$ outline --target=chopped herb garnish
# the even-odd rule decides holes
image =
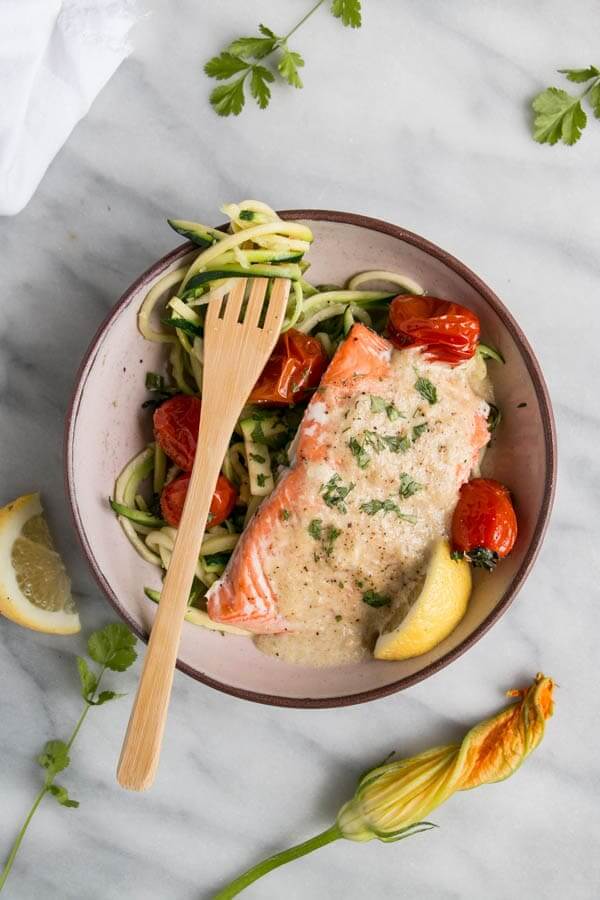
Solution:
[[[390,596],[377,593],[372,588],[362,594],[362,601],[372,607],[377,608],[389,605],[392,599]]]
[[[410,438],[406,435],[382,435],[374,431],[364,431],[364,440],[365,444],[373,448],[378,453],[386,449],[394,453],[405,452],[410,446]]]
[[[340,536],[342,532],[334,526],[329,525],[324,528],[321,519],[312,519],[308,527],[308,532],[313,539],[320,542],[323,552],[328,559],[331,556],[335,540]],[[314,557],[315,561],[318,561],[320,557],[315,552]]]
[[[422,423],[418,425],[413,427],[412,432],[412,438],[415,442],[426,430],[427,432],[428,427],[427,423]]]
[[[316,540],[321,540],[322,532],[322,519],[312,519],[308,527],[308,534]]]
[[[146,408],[151,407],[155,409],[159,406],[166,400],[170,398],[176,390],[167,385],[164,377],[160,374],[148,371],[145,380],[145,388],[149,391],[156,395],[142,403],[142,408]]]
[[[342,615],[338,614],[336,614],[335,617],[335,621],[337,622],[341,622],[342,620]]]
[[[408,514],[402,513],[396,502],[391,499],[381,500],[373,499],[360,505],[360,511],[364,512],[371,516],[381,512],[394,512],[398,518],[409,522],[414,525],[417,521],[416,516]]]
[[[252,441],[255,443],[265,444],[265,437],[263,429],[260,421],[257,421],[252,431],[250,436]]]
[[[410,497],[419,491],[423,489],[424,485],[421,484],[412,479],[407,473],[401,473],[400,478],[399,493],[401,497],[405,499]]]
[[[378,413],[385,412],[390,421],[394,421],[401,417],[404,418],[403,414],[396,407],[393,402],[389,402],[380,396],[370,395],[370,408],[372,412]]]
[[[145,379],[145,386],[148,391],[152,391],[165,392],[165,380],[163,376],[155,372],[147,371]]]
[[[371,411],[376,413],[385,412],[386,406],[386,400],[380,396],[370,395],[370,407]]]
[[[362,469],[366,468],[370,461],[370,456],[357,439],[352,437],[348,445],[357,462],[358,466]]]
[[[502,413],[500,409],[494,404],[489,404],[489,413],[487,419],[488,430],[492,433],[496,430],[502,419]]]
[[[240,220],[247,221],[252,221],[255,215],[254,211],[250,210],[241,210],[239,214]]]
[[[336,473],[331,477],[327,483],[321,486],[321,490],[324,502],[331,508],[337,508],[343,515],[348,511],[344,500],[354,488],[355,484],[351,482],[347,485],[342,484],[340,475]]]
[[[282,430],[266,436],[261,422],[258,418],[250,435],[250,439],[255,443],[261,444],[265,445],[271,449],[278,450],[282,448],[289,440],[290,434],[287,428],[282,424]],[[256,418],[253,414],[252,419]]]
[[[249,456],[251,460],[260,464],[264,464],[266,462],[266,458],[262,455],[251,452],[250,451]]]
[[[333,546],[336,539],[340,536],[342,532],[334,526],[329,525],[326,530],[323,542],[323,548],[327,557],[330,557],[333,550]]]
[[[266,475],[262,473],[258,473],[256,477],[257,485],[260,487],[264,487],[266,483]]]
[[[430,380],[421,376],[417,378],[414,386],[418,393],[431,405],[433,405],[438,402],[437,389]]]
[[[290,518],[290,513],[288,509],[286,508],[282,508],[279,513],[280,517],[283,521],[288,521]]]
[[[452,560],[457,561],[464,559],[465,557],[464,553],[460,551],[455,550],[453,551],[452,551],[450,555]]]

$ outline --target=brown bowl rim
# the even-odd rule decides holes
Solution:
[[[231,686],[212,678],[178,659],[176,664],[178,669],[204,684],[234,697],[268,705],[291,708],[326,708],[345,707],[385,697],[423,681],[446,667],[477,643],[508,609],[527,577],[538,555],[548,524],[554,498],[556,479],[556,432],[550,396],[538,361],[524,333],[501,300],[469,267],[452,255],[416,233],[382,220],[348,212],[314,209],[293,209],[278,212],[281,217],[288,220],[327,221],[353,225],[390,235],[414,246],[441,261],[475,289],[495,311],[519,348],[533,382],[541,413],[544,435],[546,473],[543,501],[530,543],[523,560],[510,585],[486,619],[455,648],[417,672],[384,686],[350,695],[319,698],[282,697]],[[85,534],[75,491],[71,461],[74,431],[81,397],[86,381],[84,377],[106,331],[135,294],[176,260],[195,248],[192,243],[186,241],[151,266],[130,285],[104,319],[94,335],[78,369],[65,421],[64,446],[64,475],[66,491],[79,542],[97,583],[116,612],[142,641],[147,642],[148,634],[140,629],[116,597],[97,562]]]

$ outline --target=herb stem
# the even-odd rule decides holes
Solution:
[[[67,749],[69,751],[78,734],[80,729],[84,722],[91,707],[90,703],[86,703],[82,712],[67,743]],[[98,677],[96,685],[95,694],[97,695],[99,686],[102,678],[106,670],[106,666],[103,666]]]
[[[229,900],[237,895],[251,884],[274,869],[289,862],[301,857],[342,837],[339,827],[335,824],[325,831],[302,843],[280,852],[262,861],[239,876],[221,891],[214,895],[213,900]]]
[[[4,867],[0,875],[0,893],[8,877],[22,842],[32,818],[54,780],[53,776],[46,782],[37,795],[31,808],[16,838]],[[86,702],[83,710],[78,720],[66,745],[67,750],[70,750],[87,716],[91,707],[90,703]],[[106,670],[106,666],[103,666],[101,670],[96,684],[95,695],[97,695],[100,682]]]
[[[45,784],[38,793],[20,830],[14,842],[9,855],[0,875],[0,892],[1,892],[9,875],[22,842],[32,818],[48,790],[48,786]]]
[[[283,41],[287,41],[323,4],[326,0],[319,0],[296,25],[284,36]]]

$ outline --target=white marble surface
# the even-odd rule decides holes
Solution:
[[[599,8],[595,0],[517,0],[440,3],[435,0],[365,0],[365,28],[350,34],[322,12],[296,38],[307,59],[304,92],[276,91],[271,110],[221,121],[210,112],[201,63],[226,40],[262,21],[282,30],[308,6],[308,0],[285,3],[181,0],[170,4],[147,1],[149,14],[133,33],[135,49],[56,159],[33,200],[20,216],[0,221],[3,300],[0,321],[0,499],[40,487],[72,574],[86,630],[113,618],[82,560],[68,514],[61,473],[62,419],[78,362],[98,322],[133,278],[177,242],[162,221],[166,214],[217,220],[221,201],[253,195],[282,208],[319,206],[354,210],[395,221],[431,238],[473,266],[507,302],[538,351],[554,400],[560,443],[560,480],[551,528],[534,572],[511,611],[472,651],[437,676],[405,693],[366,706],[321,712],[271,709],[228,698],[177,674],[161,771],[153,793],[138,797],[118,790],[113,774],[129,702],[92,711],[63,780],[82,803],[77,812],[46,801],[35,819],[5,894],[14,900],[202,900],[246,865],[327,825],[351,791],[356,773],[394,748],[406,753],[457,737],[465,727],[502,704],[502,692],[542,669],[558,680],[557,711],[540,750],[511,781],[455,797],[433,817],[441,829],[397,845],[337,843],[268,877],[244,897],[291,900],[418,897],[424,900],[531,898],[590,900],[600,894],[598,643],[600,624],[596,530],[599,502],[598,330],[600,219],[598,200],[600,122],[592,122],[578,148],[540,148],[529,139],[527,103],[559,66],[598,63]],[[0,624],[0,856],[4,854],[40,780],[34,757],[47,738],[64,735],[79,713],[74,660],[83,640],[34,636],[5,621]]]

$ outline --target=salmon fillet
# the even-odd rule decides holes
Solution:
[[[489,437],[486,402],[470,390],[465,363],[457,367],[427,362],[417,349],[397,350],[385,339],[361,324],[356,324],[332,360],[305,413],[290,453],[291,465],[245,529],[223,576],[207,593],[207,613],[215,622],[233,624],[262,635],[301,631],[312,626],[307,610],[323,606],[333,624],[340,617],[336,612],[342,594],[346,604],[353,590],[359,598],[365,577],[369,585],[385,591],[447,525],[461,484],[467,479]],[[396,491],[392,507],[380,507],[400,479],[419,477],[418,492],[405,501]],[[419,374],[438,381],[439,402],[429,403],[415,387]]]

